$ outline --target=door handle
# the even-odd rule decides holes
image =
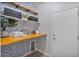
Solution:
[[[56,36],[54,33],[53,36]]]
[[[53,40],[56,40],[56,38],[53,38]]]

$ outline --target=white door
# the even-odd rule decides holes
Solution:
[[[77,56],[77,23],[78,13],[78,9],[77,8],[73,8],[73,9],[66,10],[64,11],[58,12],[54,14],[54,21],[51,21],[55,24],[51,25],[55,27],[52,27],[53,31],[52,35],[53,37],[54,48],[53,46],[52,48],[53,52],[52,55],[53,53],[55,57],[72,57]]]

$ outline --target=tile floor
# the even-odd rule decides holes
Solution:
[[[48,56],[36,50],[37,51],[35,51],[32,53],[24,57],[48,57]]]

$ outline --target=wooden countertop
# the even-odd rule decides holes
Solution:
[[[46,36],[46,34],[28,34],[30,35],[26,35],[21,37],[15,37],[17,36],[12,37],[0,38],[0,44],[1,46],[6,45],[8,45],[14,43],[20,42],[24,40],[30,40],[36,38],[43,37],[41,36]]]

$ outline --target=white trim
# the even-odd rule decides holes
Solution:
[[[49,57],[51,57],[49,54],[39,49],[35,49],[38,51],[48,56]]]
[[[71,7],[68,7],[68,8],[57,11],[53,12],[56,13],[61,12],[67,10],[75,8],[79,8],[79,4],[77,5],[75,5]]]
[[[35,51],[37,51],[35,50],[33,51],[31,51],[21,57],[24,57],[34,52]]]
[[[51,57],[49,54],[41,50],[37,49],[28,53],[21,57],[24,57],[32,53],[37,50],[38,51],[48,56],[49,57]]]

